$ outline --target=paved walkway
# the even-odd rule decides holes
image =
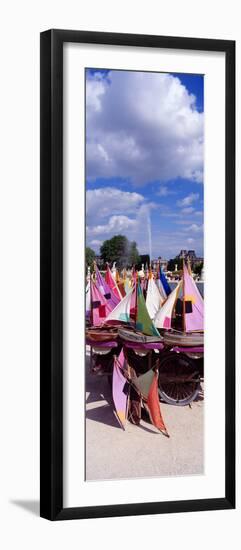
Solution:
[[[203,470],[204,451],[203,440],[203,420],[204,404],[202,392],[192,406],[178,407],[162,403],[161,408],[164,420],[170,435],[169,439],[157,432],[147,418],[143,419],[140,426],[135,426],[128,422],[125,432],[121,429],[114,415],[110,388],[106,376],[97,376],[89,372],[89,358],[87,354],[86,368],[86,480],[118,479],[125,478],[202,474]]]

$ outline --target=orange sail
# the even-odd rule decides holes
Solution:
[[[165,435],[169,438],[169,435],[167,431],[162,417],[158,395],[158,374],[159,373],[155,372],[151,386],[148,394],[147,405],[150,418],[154,426],[159,430]]]

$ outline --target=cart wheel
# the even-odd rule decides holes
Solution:
[[[171,352],[166,354],[160,363],[159,372],[159,395],[166,403],[180,406],[187,405],[193,401],[197,396],[200,390],[200,374],[195,366],[195,362],[184,354],[180,353]]]

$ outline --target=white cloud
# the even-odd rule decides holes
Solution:
[[[181,211],[182,214],[191,214],[196,210],[192,207],[185,207],[187,208],[183,208]]]
[[[134,213],[134,208],[130,201],[128,206],[126,206],[126,213],[129,207],[129,212],[134,214],[130,217],[123,213],[113,215],[109,215],[109,205],[104,213],[108,215],[103,215],[103,211],[101,208],[102,215],[96,211],[96,219],[93,218],[93,211],[90,218],[88,214],[87,215],[86,236],[88,245],[99,246],[102,244],[103,240],[108,239],[117,234],[123,234],[127,236],[130,241],[136,241],[138,244],[139,253],[146,253],[151,251],[151,242],[150,233],[151,229],[150,212],[153,207],[156,207],[151,203],[142,203],[136,208]],[[127,194],[132,195],[132,193],[125,193]],[[122,204],[126,204],[124,200]]]
[[[189,226],[184,228],[184,231],[189,232],[198,233],[203,231],[203,225],[198,225],[194,223]]]
[[[90,77],[86,80],[86,102],[87,114],[93,112],[97,112],[101,110],[101,97],[105,94],[107,83],[102,74],[100,73],[95,73],[94,78]]]
[[[178,78],[168,74],[124,71],[111,71],[108,75],[108,81],[100,74],[96,74],[87,80],[86,90],[87,108],[86,115],[87,141],[86,148],[87,170],[87,178],[110,177],[121,177],[130,179],[135,185],[141,185],[147,182],[160,180],[165,181],[179,177],[201,182],[203,169],[203,113],[199,113],[195,107],[195,97],[187,91]]]
[[[112,187],[106,187],[86,191],[86,205],[87,225],[91,225],[110,216],[110,212],[113,215],[136,213],[144,200],[144,198],[140,193],[122,191],[119,189]]]
[[[120,216],[114,215],[116,216],[111,216],[107,224],[100,225],[86,226],[87,235],[99,235],[119,233],[123,231],[130,230],[136,226],[136,220],[128,217],[124,215],[118,215]]]
[[[189,195],[182,199],[177,201],[177,206],[182,207],[187,207],[189,206],[199,198],[199,194],[197,193],[190,193]]]
[[[192,238],[188,238],[187,241],[190,245],[191,244],[195,242],[196,241]]]
[[[89,244],[95,247],[97,247],[101,246],[103,241],[101,240],[95,239],[91,241],[90,242]]]
[[[156,194],[158,196],[164,197],[174,194],[176,194],[176,192],[172,190],[171,190],[166,186],[164,186],[162,185],[159,190]]]

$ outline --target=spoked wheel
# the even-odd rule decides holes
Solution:
[[[200,376],[198,371],[195,367],[195,361],[191,359],[184,354],[180,353],[170,352],[161,360],[159,370],[159,395],[166,403],[181,406],[191,403],[197,396],[200,390]]]

